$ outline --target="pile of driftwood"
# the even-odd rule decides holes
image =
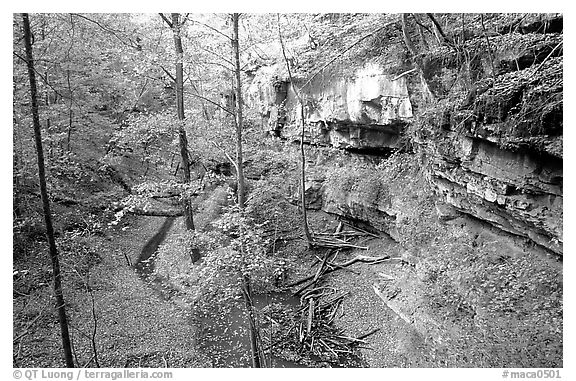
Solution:
[[[300,296],[301,306],[298,311],[299,317],[299,323],[297,328],[298,340],[301,348],[321,357],[337,360],[343,356],[352,354],[353,348],[368,344],[364,339],[379,330],[372,330],[357,337],[351,337],[346,335],[332,324],[341,309],[343,299],[349,294],[334,288],[323,285],[326,275],[337,270],[356,272],[348,267],[359,262],[374,264],[389,260],[390,256],[374,257],[360,255],[348,260],[336,260],[342,250],[354,248],[361,249],[368,249],[365,247],[353,244],[351,240],[362,236],[373,235],[365,231],[343,231],[339,228],[335,233],[323,233],[326,237],[322,246],[328,249],[322,258],[317,256],[311,268],[317,267],[313,274],[287,285],[291,287],[299,287],[294,291],[294,295]],[[318,240],[318,234],[314,239]]]
[[[322,233],[313,233],[313,240],[311,243],[312,247],[320,248],[339,249],[358,249],[367,250],[369,247],[357,245],[351,242],[358,237],[369,236],[377,238],[380,236],[354,226],[354,231],[343,231],[344,223],[341,221],[334,233],[330,233],[326,232]]]
[[[332,323],[334,319],[341,310],[342,301],[349,292],[342,292],[330,287],[317,287],[308,291],[302,295],[302,305],[299,311],[300,315],[300,322],[298,332],[298,340],[302,349],[306,349],[310,353],[317,356],[335,361],[352,354],[354,348],[359,346],[368,344],[364,339],[379,330],[376,329],[357,337],[351,337],[344,334],[341,330],[336,328]]]

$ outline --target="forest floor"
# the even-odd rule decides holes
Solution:
[[[357,273],[349,271],[337,271],[328,275],[328,285],[343,291],[348,291],[349,295],[343,300],[342,309],[343,313],[336,316],[335,323],[338,327],[344,330],[346,336],[357,337],[378,328],[379,330],[365,339],[368,344],[359,350],[367,365],[372,368],[403,367],[433,367],[437,363],[433,357],[434,350],[415,329],[412,325],[402,319],[399,315],[386,305],[374,291],[373,285],[383,280],[380,273],[392,278],[400,277],[403,272],[407,271],[406,265],[399,261],[392,261],[373,264],[359,262],[349,268]],[[400,254],[397,243],[386,237],[364,241],[362,245],[368,246],[369,250],[355,250],[341,256],[338,262],[351,259],[358,255],[377,257],[388,255],[392,258],[399,258]]]
[[[164,222],[163,218],[140,218],[133,217],[107,232],[104,237],[90,236],[90,246],[99,258],[89,271],[97,324],[96,347],[98,362],[101,367],[202,367],[206,362],[195,350],[195,329],[190,323],[189,312],[180,304],[169,301],[163,295],[147,285],[127,262],[136,263],[146,242],[155,235]],[[57,316],[52,307],[52,292],[49,280],[40,288],[30,289],[40,275],[34,272],[46,272],[45,250],[39,250],[36,254],[15,260],[13,267],[21,272],[27,270],[26,275],[14,280],[15,289],[31,291],[14,294],[14,366],[23,367],[54,367],[63,366],[63,361],[58,355],[61,351]],[[64,277],[64,288],[77,366],[95,366],[91,344],[91,335],[94,325],[90,293],[86,292],[84,281],[79,277]],[[63,269],[67,260],[63,257]]]
[[[98,364],[102,367],[204,367],[214,365],[205,353],[210,353],[197,347],[199,335],[189,303],[185,296],[170,288],[170,282],[150,282],[142,271],[135,271],[134,267],[142,257],[143,250],[166,228],[164,239],[184,231],[183,221],[179,217],[171,225],[162,217],[128,217],[117,226],[107,229],[103,235],[91,235],[85,242],[95,257],[87,273],[68,270],[64,277],[64,287],[77,365],[82,366],[96,366],[91,339],[94,326],[91,295],[86,289],[86,277],[92,292],[97,323],[95,340]],[[359,349],[364,365],[370,367],[401,367],[434,366],[433,349],[414,328],[395,313],[375,294],[373,287],[383,273],[393,278],[406,270],[399,260],[376,264],[357,263],[349,268],[355,271],[337,271],[327,276],[327,285],[350,293],[343,300],[342,313],[338,314],[334,324],[348,336],[356,337],[379,327],[379,331],[369,336],[364,349]],[[14,365],[20,367],[48,367],[63,366],[57,316],[53,308],[48,263],[45,250],[37,250],[32,254],[15,260],[14,268],[24,275],[15,278],[14,310]],[[400,257],[399,246],[389,238],[382,237],[377,239],[371,238],[360,243],[368,246],[369,250],[353,250],[340,255],[338,262],[347,260],[358,255]],[[294,253],[292,279],[297,279],[308,273],[314,256],[301,238],[288,244],[288,249]],[[220,201],[204,204],[197,216],[199,225],[204,225],[220,213],[216,206],[224,204],[225,194],[212,193]],[[316,231],[332,230],[337,222],[332,216],[320,211],[310,213],[310,221]],[[63,269],[74,268],[73,259],[63,257]],[[42,286],[33,289],[34,283]]]
[[[378,238],[366,237],[359,239],[356,244],[362,246],[367,246],[368,250],[357,249],[344,251],[337,256],[335,263],[343,263],[359,255],[374,257],[388,256],[399,259],[373,264],[358,262],[343,270],[335,271],[327,275],[321,286],[333,287],[340,292],[349,292],[342,302],[341,312],[337,313],[333,324],[348,337],[358,337],[378,328],[379,330],[365,339],[367,343],[355,351],[361,358],[362,366],[373,368],[398,367],[434,367],[442,363],[434,347],[410,324],[385,304],[375,292],[373,286],[383,280],[381,273],[391,278],[401,278],[406,271],[412,271],[400,260],[402,251],[400,245],[385,235]],[[307,249],[303,239],[289,244],[288,248],[297,254],[298,262],[289,277],[287,283],[303,278],[316,271],[317,267],[311,268],[316,255],[322,256],[318,251]],[[321,211],[309,211],[309,222],[316,232],[332,232],[338,223],[334,217]],[[347,366],[360,366],[360,364],[353,364]]]

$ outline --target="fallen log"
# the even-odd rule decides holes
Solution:
[[[165,192],[167,193],[163,193],[153,194],[149,195],[148,197],[155,199],[159,199],[176,197],[180,197],[182,194],[182,192]],[[198,194],[193,193],[192,196],[197,196]]]
[[[326,269],[322,275],[324,275],[351,265],[358,262],[373,263],[378,263],[382,261],[390,259],[390,256],[376,257],[372,257],[360,255],[346,262],[338,264],[333,263],[329,262],[329,265],[334,266],[334,267],[330,269]],[[310,280],[314,278],[316,274],[314,274],[299,280],[287,285],[287,287],[293,287]],[[294,294],[296,294],[300,292],[309,287],[312,283],[301,290]]]
[[[130,210],[130,213],[138,215],[146,216],[169,217],[178,217],[183,215],[183,211],[181,210],[151,210],[137,209],[133,209],[135,210]]]
[[[337,264],[332,263],[328,263],[327,266],[331,267],[329,268],[334,268],[341,269],[345,271],[347,271],[353,273],[357,275],[359,275],[361,274],[357,271],[343,267]]]
[[[337,337],[346,340],[356,343],[360,343],[367,344],[367,342],[361,339],[353,338],[354,337],[340,336],[341,335],[335,337]]]
[[[335,288],[329,287],[324,286],[322,287],[318,287],[308,291],[304,293],[301,297],[302,301],[303,300],[313,297],[316,297],[321,295],[323,294],[317,294],[317,292],[322,290],[329,289],[336,290]]]
[[[363,255],[359,255],[354,258],[348,261],[343,263],[337,264],[330,263],[330,265],[333,265],[339,267],[346,267],[358,262],[371,263],[369,264],[378,263],[382,261],[390,259],[390,256],[386,255],[381,257],[372,257]],[[331,271],[335,271],[337,269],[335,269]]]
[[[321,247],[333,249],[353,249],[368,250],[368,247],[364,246],[360,246],[352,244],[346,241],[341,240],[337,238],[333,238],[329,239],[315,236],[313,240],[312,245],[315,247]]]
[[[327,261],[330,254],[330,251],[328,251],[324,256],[323,260],[320,266],[317,271],[315,276],[313,280],[313,282],[316,282],[321,274],[321,273],[325,266]]]
[[[379,331],[380,329],[381,328],[376,328],[372,330],[365,334],[361,335],[356,338],[357,339],[361,340],[364,339],[369,336]]]
[[[368,235],[369,236],[373,236],[375,235],[369,233],[357,231],[344,231],[336,233],[324,232],[315,233],[315,235],[320,236],[331,237],[335,237],[337,238],[342,237],[346,238],[351,237],[360,237]]]
[[[312,324],[314,316],[314,298],[310,298],[309,303],[308,319],[307,324],[307,334],[311,334],[312,328]]]
[[[332,348],[321,339],[319,339],[319,343],[320,341],[324,346],[325,347],[331,352],[332,352],[335,357],[338,357],[337,353],[332,350]]]
[[[336,249],[346,249],[344,248],[352,249],[367,250],[370,249],[366,246],[360,246],[347,243],[333,242],[328,241],[324,240],[320,241],[316,240],[312,243],[314,247],[320,247]]]

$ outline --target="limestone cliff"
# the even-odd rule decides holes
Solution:
[[[357,70],[351,78],[316,79],[307,85],[305,116],[308,142],[345,149],[389,149],[397,147],[400,134],[405,126],[413,117],[412,109],[405,78],[395,78],[377,65],[369,63]],[[279,64],[274,67],[263,68],[255,77],[249,89],[251,103],[257,106],[269,130],[278,136],[290,139],[299,139],[298,125],[301,117],[293,86],[301,87],[302,83],[290,84],[286,78],[280,79],[273,74],[281,71]]]
[[[405,56],[399,53],[395,60],[397,67],[381,64],[381,59],[373,57],[347,71],[348,75],[319,75],[310,82],[300,77],[290,84],[282,61],[258,70],[249,87],[249,102],[258,109],[265,125],[274,135],[298,141],[300,117],[305,119],[307,143],[338,148],[362,154],[376,154],[384,157],[395,151],[408,150],[421,159],[427,176],[435,189],[440,217],[459,212],[484,221],[506,233],[525,238],[555,254],[562,254],[563,230],[562,95],[562,15],[545,15],[539,18],[513,19],[508,29],[500,28],[498,34],[485,35],[481,29],[471,32],[466,41],[455,47],[439,45],[423,54],[421,75],[414,68],[406,75]],[[316,177],[314,187],[322,193],[321,207],[328,212],[363,221],[394,236],[397,234],[396,217],[401,212],[381,191],[376,199],[370,199],[352,189],[342,193],[320,186]],[[294,92],[294,86],[305,96],[305,115],[301,116]],[[399,44],[398,40],[390,39],[390,44]]]

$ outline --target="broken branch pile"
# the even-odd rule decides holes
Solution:
[[[346,267],[361,262],[372,264],[391,259],[387,255],[380,257],[374,257],[359,255],[349,260],[341,262],[335,262],[339,251],[332,249],[326,252],[323,258],[317,257],[317,261],[312,265],[320,264],[314,273],[289,285],[291,287],[305,283],[293,293],[300,296],[301,306],[298,312],[299,321],[297,331],[300,350],[306,349],[310,353],[336,362],[340,356],[351,355],[354,347],[367,343],[364,339],[377,331],[377,329],[358,337],[351,337],[346,335],[332,324],[341,309],[343,300],[349,294],[331,287],[323,286],[320,283],[327,274],[340,269],[352,271]]]
[[[298,337],[301,350],[304,349],[310,353],[331,361],[337,361],[342,356],[352,355],[354,347],[362,344],[366,345],[368,344],[364,339],[368,336],[376,332],[378,329],[369,332],[358,337],[351,337],[346,335],[339,329],[335,327],[332,323],[339,312],[343,315],[342,308],[342,302],[349,292],[342,292],[330,287],[318,287],[304,293],[301,298],[300,319],[298,330]]]

